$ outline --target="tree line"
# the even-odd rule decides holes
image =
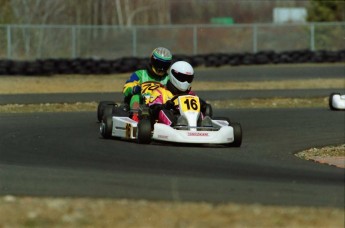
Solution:
[[[308,11],[308,21],[318,22],[323,21],[345,21],[345,0],[311,0],[307,1],[293,0],[252,0],[248,1],[234,0],[0,0],[0,24],[51,24],[96,25],[117,25],[121,26],[144,25],[196,24],[205,24],[210,23],[211,19],[215,17],[230,17],[234,19],[235,23],[267,23],[272,22],[272,12],[274,7],[305,7]]]

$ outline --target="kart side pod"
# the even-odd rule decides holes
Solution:
[[[113,116],[112,119],[113,121],[112,136],[117,137],[128,139],[136,139],[137,129],[137,122],[128,117],[117,117]]]

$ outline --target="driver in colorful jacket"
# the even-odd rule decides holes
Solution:
[[[152,53],[150,58],[150,62],[147,68],[135,71],[126,82],[123,89],[123,93],[125,97],[125,102],[128,102],[131,110],[135,110],[139,108],[141,101],[141,93],[142,89],[141,84],[149,81],[158,82],[165,86],[167,83],[169,78],[167,72],[172,62],[172,56],[171,52],[167,49],[163,47],[159,47],[154,49]],[[139,113],[133,112],[132,119],[139,122],[138,114]]]
[[[152,120],[156,120],[160,123],[166,124],[170,126],[173,126],[179,122],[175,114],[177,110],[176,107],[177,103],[171,100],[175,95],[196,95],[191,89],[191,84],[194,78],[194,70],[192,66],[188,63],[184,61],[179,61],[174,63],[171,67],[169,71],[169,80],[167,83],[166,87],[160,87],[151,92],[150,98],[145,101],[149,105],[151,118]],[[206,106],[206,102],[201,99],[200,98],[201,106],[202,119],[204,119]]]

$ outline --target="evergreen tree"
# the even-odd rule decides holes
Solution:
[[[345,1],[343,0],[310,0],[311,2],[310,6],[308,9],[308,21],[311,22],[328,22],[341,21],[345,21]]]

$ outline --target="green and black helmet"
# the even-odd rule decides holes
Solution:
[[[167,49],[163,47],[159,47],[154,49],[151,55],[150,62],[152,69],[155,74],[159,76],[163,76],[166,75],[168,70],[172,63],[172,56],[171,52]]]

